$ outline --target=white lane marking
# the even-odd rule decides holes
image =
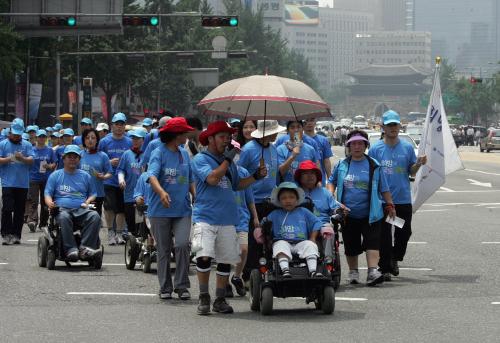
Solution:
[[[335,297],[335,300],[338,301],[366,301],[369,299],[365,298],[361,298],[343,297]],[[306,298],[300,297],[289,297],[286,299],[296,299],[303,300]]]
[[[451,192],[443,191],[437,191],[437,193],[495,193],[500,192],[500,190],[460,190]]]
[[[500,209],[500,207],[487,207],[485,208],[492,209]]]
[[[158,294],[140,293],[129,293],[109,292],[68,292],[65,294],[70,295],[104,295],[123,296],[158,296]]]
[[[500,302],[493,302],[490,304],[495,305],[500,305]]]
[[[412,244],[421,245],[427,244],[427,242],[419,241],[409,241],[408,244]]]
[[[413,267],[399,267],[400,270],[417,271],[431,271],[434,269],[429,268]],[[367,270],[367,267],[359,267],[360,270]]]
[[[433,209],[429,210],[417,210],[417,212],[439,212],[448,211],[448,209]]]
[[[500,203],[476,203],[472,202],[474,203],[425,203],[422,205],[435,207],[452,206],[460,206],[464,205],[469,206],[475,205],[473,206],[500,206]]]
[[[125,266],[125,263],[102,263],[103,266]],[[73,266],[88,266],[88,263],[82,262],[77,262],[73,263],[69,263]]]
[[[486,242],[481,242],[481,244],[500,244],[500,242],[496,241],[484,241]]]
[[[469,184],[476,186],[492,188],[492,184],[487,182],[485,183],[472,179],[465,179],[471,183]]]
[[[29,242],[38,242],[38,240],[36,239],[29,239],[25,241]]]
[[[10,263],[1,262],[0,265],[7,265]]]
[[[441,190],[445,192],[455,192],[455,191],[449,188],[444,187],[440,187]]]
[[[487,172],[483,171],[468,169],[463,169],[466,171],[479,173],[489,175],[500,176],[500,174],[496,173]]]

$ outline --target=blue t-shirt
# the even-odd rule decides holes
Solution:
[[[57,164],[56,169],[61,169],[64,167],[63,160],[63,155],[65,147],[65,145],[58,145],[55,151],[55,156]]]
[[[322,225],[321,221],[307,209],[302,207],[297,207],[289,213],[283,209],[274,209],[266,218],[272,222],[272,226],[273,240],[301,241],[308,240],[312,231],[319,231]]]
[[[268,147],[264,148],[264,160],[267,171],[267,176],[264,178],[256,181],[252,186],[255,202],[256,203],[262,203],[265,199],[270,197],[272,190],[276,187],[278,174],[278,161],[276,147],[271,144]],[[259,167],[263,146],[259,144],[255,139],[245,144],[240,154],[238,165],[246,169],[250,175],[253,175]]]
[[[157,138],[158,138],[159,134],[158,129],[152,129],[149,133],[148,132],[144,138],[144,139],[142,147],[142,151],[145,151],[150,142]]]
[[[84,145],[83,144],[82,140],[82,136],[80,134],[79,136],[75,136],[73,140],[73,144],[80,146]]]
[[[157,148],[161,146],[162,144],[161,140],[158,138],[153,140],[146,146],[148,147],[144,148],[144,143],[143,146],[144,155],[142,159],[142,163],[144,166],[148,164],[150,160],[152,152]]]
[[[103,152],[107,154],[109,160],[116,158],[120,158],[124,153],[132,147],[132,141],[128,136],[124,136],[120,139],[116,139],[110,134],[99,141],[98,150]],[[112,167],[113,177],[109,179],[104,181],[104,185],[118,187],[118,180],[116,172],[116,167]]]
[[[253,193],[252,186],[245,188],[247,189],[236,191],[235,193],[236,199],[236,203],[238,207],[238,212],[239,222],[236,228],[236,232],[248,232],[249,223],[251,215],[248,206],[254,203],[254,198]],[[238,172],[240,178],[245,178],[251,176],[242,166],[237,166]]]
[[[305,134],[303,134],[303,139],[302,137],[303,142],[308,144],[313,147],[316,152],[316,157],[319,161],[320,157],[320,153],[319,151],[320,149],[315,140]],[[274,143],[275,146],[278,147],[287,142],[291,139],[289,134],[286,135],[280,136]]]
[[[102,174],[112,173],[112,168],[108,156],[103,152],[99,151],[91,154],[86,151],[85,150],[82,154],[80,162],[80,169],[86,171],[90,176],[96,190],[97,197],[105,197],[104,188],[104,182],[96,177],[96,173],[104,173]]]
[[[63,168],[54,172],[50,175],[45,188],[44,195],[47,196],[51,196],[57,206],[72,209],[80,208],[82,203],[91,196],[96,196],[95,188],[90,176],[87,172],[79,169],[76,169],[74,173],[68,173]]]
[[[133,194],[134,200],[139,197],[143,197],[145,205],[149,205],[149,200],[151,195],[152,189],[148,182],[149,177],[149,173],[145,172],[146,173],[142,173],[138,180]]]
[[[409,177],[411,166],[416,163],[416,156],[413,147],[407,142],[401,140],[394,146],[387,145],[383,140],[378,140],[369,150],[368,155],[377,160],[380,164],[389,186],[394,204],[411,204],[411,191]]]
[[[326,188],[322,187],[316,187],[310,192],[305,191],[305,195],[313,200],[314,206],[314,214],[319,218],[322,223],[330,223],[330,217],[335,209],[341,206],[335,199],[331,193]]]
[[[34,147],[33,152],[34,150],[34,162],[31,169],[30,175],[31,181],[40,182],[45,182],[48,178],[52,171],[47,169],[43,170],[45,168],[40,169],[40,166],[43,160],[45,164],[50,164],[55,163],[56,159],[54,150],[47,146],[41,147],[43,148]]]
[[[124,203],[134,203],[135,201],[133,195],[136,183],[138,179],[142,172],[141,167],[142,167],[141,158],[143,154],[141,153],[139,156],[131,150],[127,150],[122,156],[119,164],[116,170],[116,173],[123,173],[125,177],[126,186],[124,190]]]
[[[329,140],[325,137],[321,135],[316,134],[315,136],[311,137],[316,143],[318,147],[318,151],[320,155],[319,159],[320,163],[320,166],[322,174],[322,184],[325,185],[326,183],[326,171],[323,162],[323,160],[333,157],[333,154]]]
[[[162,144],[159,148],[154,150],[151,156],[148,171],[148,176],[155,176],[158,180],[162,188],[169,194],[171,201],[169,208],[165,208],[161,202],[158,194],[151,189],[148,210],[148,217],[186,217],[191,215],[191,200],[189,190],[190,185],[193,181],[193,176],[189,156],[186,150],[179,148],[179,151],[172,151]],[[197,196],[196,201],[199,201]]]
[[[360,219],[369,217],[369,204],[371,192],[369,189],[369,163],[366,157],[360,161],[351,160],[348,172],[344,180],[343,186],[344,190],[343,195],[343,199],[337,199],[350,209],[349,217]],[[381,192],[390,191],[383,173],[380,173],[379,190]],[[339,162],[335,167],[329,180],[335,187],[337,186]]]
[[[31,165],[16,160],[15,162],[10,162],[0,166],[2,181],[2,187],[23,188],[29,188]],[[34,157],[33,147],[31,143],[22,139],[19,144],[12,144],[9,139],[7,139],[0,142],[0,157],[4,158],[6,157],[10,157],[18,151],[22,153],[24,157]]]
[[[194,158],[191,165],[196,185],[196,198],[193,210],[193,222],[198,223],[202,222],[212,225],[237,225],[239,221],[238,214],[234,191],[236,191],[240,180],[235,164],[233,162],[228,169],[231,177],[231,181],[225,174],[218,184],[214,186],[208,184],[206,180],[210,173],[220,165],[224,159],[207,152],[198,153]]]
[[[313,147],[306,143],[303,143],[300,153],[291,164],[291,166],[283,177],[283,181],[294,182],[294,172],[298,169],[299,165],[302,161],[309,160],[316,162],[317,160],[316,156],[316,152]],[[289,157],[292,153],[288,148],[286,144],[282,144],[277,148],[278,160],[278,166],[282,165]]]

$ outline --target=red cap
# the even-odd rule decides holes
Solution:
[[[299,164],[299,168],[295,171],[294,178],[295,181],[299,184],[300,184],[300,179],[302,172],[307,171],[315,171],[317,177],[317,181],[320,182],[322,181],[322,175],[321,170],[317,167],[316,163],[315,163],[310,160],[305,160],[307,161],[304,161]]]
[[[175,117],[170,119],[169,119],[165,125],[161,128],[160,127],[159,132],[184,133],[182,132],[195,131],[193,130],[195,129],[188,125],[186,119],[182,117]]]
[[[203,146],[207,146],[208,144],[208,137],[216,135],[218,133],[223,132],[227,132],[231,134],[235,133],[237,130],[230,127],[229,124],[224,121],[215,121],[217,122],[210,123],[207,128],[207,129],[202,132],[199,137],[199,141]]]

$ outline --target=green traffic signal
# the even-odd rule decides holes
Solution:
[[[232,17],[231,19],[230,17],[229,24],[230,26],[235,27],[233,26],[238,26],[238,18],[236,17]]]
[[[150,24],[153,26],[157,26],[159,23],[159,18],[157,17],[151,17],[150,20]]]
[[[67,25],[70,26],[75,26],[76,24],[76,18],[74,17],[68,17],[67,20]]]

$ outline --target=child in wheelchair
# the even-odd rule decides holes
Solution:
[[[269,221],[272,229],[271,235],[273,240],[272,251],[273,258],[277,259],[281,271],[281,275],[285,278],[291,278],[289,263],[293,256],[297,254],[300,259],[305,259],[308,269],[310,277],[323,277],[322,273],[317,271],[317,263],[319,255],[318,247],[316,241],[322,227],[322,223],[312,212],[305,208],[299,206],[305,199],[304,191],[295,184],[291,182],[284,182],[274,189],[271,195],[271,203],[279,208],[272,211],[264,221]],[[263,242],[263,235],[261,230],[256,230],[256,241]],[[264,227],[270,225],[263,223]]]

